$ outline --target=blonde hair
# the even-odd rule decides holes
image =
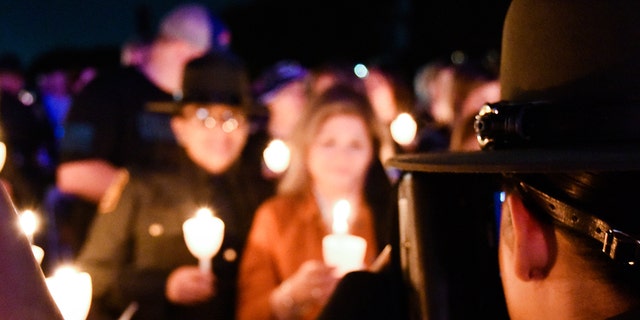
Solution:
[[[379,153],[382,129],[374,114],[372,106],[366,94],[348,86],[337,85],[328,89],[321,94],[315,97],[308,103],[302,116],[293,132],[290,143],[291,155],[290,166],[283,176],[278,186],[278,194],[302,194],[311,188],[311,179],[307,165],[309,149],[322,126],[328,119],[337,115],[352,115],[361,118],[365,124],[373,147],[373,158]]]

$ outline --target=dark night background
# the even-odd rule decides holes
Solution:
[[[309,66],[331,59],[337,59],[352,62],[367,62],[380,61],[397,66],[409,76],[421,65],[435,58],[445,57],[455,50],[462,50],[473,58],[479,58],[491,52],[498,53],[503,19],[509,4],[509,0],[441,0],[437,1],[421,0],[334,0],[312,1],[274,0],[201,0],[226,21],[233,33],[232,49],[245,59],[254,75],[263,68],[280,59],[296,59]],[[152,31],[163,13],[182,1],[70,0],[0,0],[0,52],[14,52],[19,54],[24,64],[28,65],[42,54],[55,49],[67,48],[115,53],[123,42],[137,33]]]

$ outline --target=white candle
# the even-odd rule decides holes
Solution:
[[[224,224],[222,220],[213,216],[213,212],[207,208],[202,208],[196,211],[196,215],[183,223],[183,232],[186,244],[191,253],[199,260],[199,267],[204,272],[211,272],[211,260],[217,253],[221,246],[224,234]]]
[[[401,113],[391,122],[390,127],[391,134],[393,139],[399,144],[404,146],[408,145],[412,143],[416,135],[417,129],[417,124],[413,117],[407,113]]]
[[[328,235],[323,238],[323,257],[326,265],[335,267],[336,275],[340,277],[351,271],[362,269],[366,250],[367,243],[365,239],[348,233],[348,220],[351,210],[349,202],[345,200],[340,200],[334,205],[333,212],[332,234]]]
[[[41,264],[43,260],[44,256],[44,249],[36,245],[31,245],[32,252],[38,264]]]
[[[56,270],[53,276],[46,278],[46,283],[51,294],[65,320],[84,320],[88,316],[92,298],[92,287],[91,278],[87,272],[79,272],[72,267],[68,266],[64,266]]]
[[[273,139],[268,145],[265,149],[263,153],[263,157],[266,165],[272,172],[277,173],[281,173],[285,171],[288,167],[290,162],[290,151],[288,147],[282,140],[278,139]]]

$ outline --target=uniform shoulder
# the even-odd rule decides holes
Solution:
[[[145,194],[154,197],[164,197],[169,194],[177,193],[186,191],[187,186],[183,180],[179,175],[162,172],[157,172],[141,170],[133,170],[121,169],[101,200],[98,205],[98,212],[103,213],[108,213],[114,210],[122,198],[123,192],[128,192],[137,195]]]

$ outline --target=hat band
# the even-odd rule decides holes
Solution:
[[[483,149],[501,149],[527,147],[533,147],[590,146],[600,144],[640,143],[640,105],[624,104],[603,105],[589,104],[566,104],[547,102],[514,103],[501,101],[496,103],[484,105],[476,117],[474,125],[478,140]]]
[[[235,106],[239,106],[243,103],[242,99],[239,95],[234,93],[216,92],[186,92],[182,100],[182,103],[189,103],[212,104],[218,103],[221,104],[227,104]]]
[[[640,240],[610,226],[604,221],[596,217],[581,211],[547,194],[524,182],[520,182],[518,186],[520,190],[530,197],[540,208],[545,208],[545,212],[549,213],[554,220],[571,229],[594,239],[602,244],[602,252],[609,256],[613,260],[623,262],[631,266],[636,265],[640,260]]]

